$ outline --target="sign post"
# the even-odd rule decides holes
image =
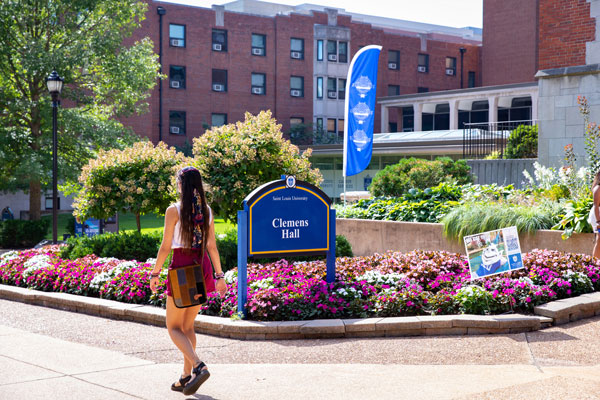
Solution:
[[[296,181],[295,176],[285,176],[280,180],[272,181],[261,186],[248,195],[243,202],[243,210],[238,211],[238,311],[246,315],[245,305],[247,301],[247,261],[249,257],[266,258],[305,255],[325,255],[327,260],[327,271],[326,280],[330,283],[335,281],[335,239],[336,235],[335,224],[335,209],[331,209],[331,199],[321,190],[308,182]]]

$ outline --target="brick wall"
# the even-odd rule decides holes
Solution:
[[[595,40],[595,19],[590,17],[590,3],[585,0],[539,0],[539,70],[586,64],[586,43]]]
[[[232,12],[224,12],[224,26],[216,26],[216,11],[211,9],[150,1],[146,18],[129,42],[148,36],[153,40],[157,54],[159,50],[159,18],[155,8],[160,5],[167,10],[163,18],[163,73],[169,75],[169,65],[186,66],[186,90],[169,88],[169,79],[162,81],[163,105],[162,140],[171,145],[182,145],[201,135],[210,123],[212,113],[226,113],[228,123],[242,120],[246,111],[255,114],[262,110],[270,109],[285,131],[289,130],[290,117],[302,117],[309,125],[313,119],[313,84],[314,24],[328,25],[327,13],[279,15],[273,18]],[[468,83],[468,71],[476,71],[476,84],[480,86],[480,47],[477,42],[452,38],[421,39],[417,34],[374,28],[368,24],[353,22],[349,16],[338,15],[337,25],[351,29],[349,62],[361,45],[381,44],[383,48],[380,58],[377,91],[378,97],[387,96],[389,85],[399,85],[401,94],[417,93],[417,87],[427,87],[431,91],[460,88],[460,46],[467,49],[464,58],[464,88]],[[123,119],[138,135],[150,137],[153,142],[159,141],[158,125],[159,94],[157,85],[149,99],[150,111],[143,115]],[[169,133],[169,111],[186,111],[186,135],[173,135]],[[169,46],[169,23],[186,25],[186,48]],[[228,92],[213,92],[212,85],[212,68],[228,70]],[[212,28],[227,30],[227,52],[212,51]],[[266,57],[251,55],[251,33],[266,35]],[[251,90],[251,76],[253,72],[266,74],[266,95],[252,95]],[[304,77],[304,97],[290,97],[290,79],[291,75]],[[290,41],[292,37],[304,39],[304,60],[290,58]],[[388,50],[400,50],[400,70],[388,70]],[[429,54],[429,73],[417,73],[417,58],[419,53]],[[457,58],[457,76],[445,75],[445,60],[447,56]],[[380,106],[375,111],[375,132],[380,132]],[[390,113],[390,122],[396,121],[396,113]]]
[[[482,86],[527,82],[533,82],[538,69],[536,52],[537,46],[537,0],[483,0],[483,33],[482,56]]]

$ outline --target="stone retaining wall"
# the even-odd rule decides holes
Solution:
[[[352,246],[353,251],[355,256],[367,256],[376,253],[383,253],[389,250],[408,252],[418,249],[425,250],[443,250],[455,253],[465,254],[464,243],[448,239],[443,234],[443,225],[438,223],[425,223],[347,219],[336,219],[336,233],[345,236]],[[519,234],[522,252],[528,252],[536,248],[543,249],[558,250],[566,252],[591,254],[594,241],[594,234],[589,233],[583,234],[573,234],[571,238],[563,241],[561,237],[562,231],[541,230],[533,234]]]
[[[560,300],[539,306],[535,308],[536,315],[524,315],[518,314],[485,316],[475,315],[456,315],[324,320],[259,322],[198,315],[195,322],[195,328],[198,333],[231,338],[251,340],[328,338],[339,337],[384,337],[397,336],[505,334],[533,331],[589,317],[600,315],[600,291],[573,298]],[[0,298],[110,318],[134,321],[165,327],[165,309],[146,305],[130,304],[95,298],[59,293],[51,293],[4,285],[0,285]]]

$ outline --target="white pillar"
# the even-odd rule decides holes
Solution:
[[[538,93],[536,92],[531,94],[531,100],[532,104],[531,113],[531,117],[532,121],[537,121],[538,119]]]
[[[497,123],[498,119],[498,97],[493,96],[488,98],[488,104],[489,108],[488,115],[488,123]]]
[[[381,105],[381,123],[380,132],[383,133],[387,133],[389,130],[389,109],[386,105]]]
[[[419,103],[417,104],[413,104],[414,116],[414,126],[413,130],[416,132],[418,131],[422,131],[422,117],[423,103]]]
[[[459,101],[457,100],[450,100],[449,103],[450,114],[449,123],[449,129],[454,130],[458,129],[458,109]]]

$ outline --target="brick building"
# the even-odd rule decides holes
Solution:
[[[343,115],[345,81],[351,57],[364,45],[377,44],[384,46],[380,57],[377,93],[384,96],[480,86],[480,31],[475,28],[453,28],[350,13],[314,5],[289,6],[251,0],[239,0],[212,9],[149,0],[146,18],[131,40],[148,36],[153,40],[167,78],[151,93],[150,113],[125,120],[138,134],[179,146],[202,134],[207,127],[242,120],[246,111],[253,113],[269,109],[287,133],[293,124],[309,125],[335,136],[342,134],[344,125]],[[399,116],[392,113],[385,129],[397,129]],[[375,132],[380,131],[380,110],[377,106]]]

